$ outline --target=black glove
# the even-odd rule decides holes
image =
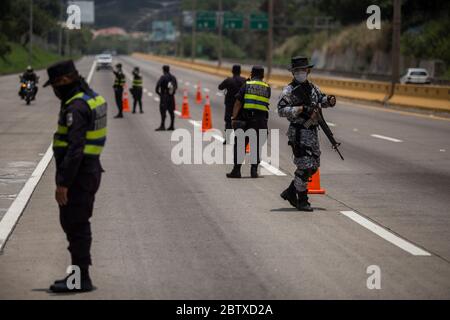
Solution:
[[[333,95],[328,95],[327,98],[327,100],[330,106],[333,107],[336,105],[336,97]]]

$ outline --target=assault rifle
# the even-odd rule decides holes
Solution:
[[[327,137],[331,144],[333,149],[337,152],[342,160],[345,160],[338,148],[342,143],[336,141],[332,132],[325,120],[322,112],[322,108],[321,103],[316,104],[312,103],[307,107],[312,109],[311,117],[305,122],[303,124],[304,127],[307,128],[314,124],[314,120],[316,120],[322,130]],[[305,94],[301,88],[298,86],[293,89],[293,93],[298,97],[305,98]],[[307,101],[311,99],[302,99],[300,100]]]

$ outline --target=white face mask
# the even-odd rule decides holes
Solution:
[[[301,83],[305,82],[307,79],[307,75],[309,74],[305,71],[295,71],[293,74],[295,79],[297,79],[295,80]]]

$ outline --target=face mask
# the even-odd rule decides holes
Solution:
[[[305,82],[307,79],[307,75],[308,75],[306,71],[297,71],[295,72],[294,73],[294,77],[296,80],[297,81],[301,83]]]

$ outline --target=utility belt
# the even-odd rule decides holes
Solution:
[[[316,130],[317,126],[312,126],[308,128],[306,128],[302,125],[308,120],[302,118],[300,122],[301,123],[291,123],[291,126],[295,128],[295,141],[289,141],[288,143],[291,147],[293,151],[294,156],[297,158],[304,157],[306,156],[318,158],[318,157],[315,153],[314,155],[312,148],[301,143],[302,139],[300,138],[302,138],[301,134],[302,130]]]
[[[234,122],[233,130],[241,129],[245,129],[245,126],[246,128],[248,122],[259,120],[267,120],[268,118],[268,113],[269,112],[260,110],[254,109],[241,109],[237,118]]]

